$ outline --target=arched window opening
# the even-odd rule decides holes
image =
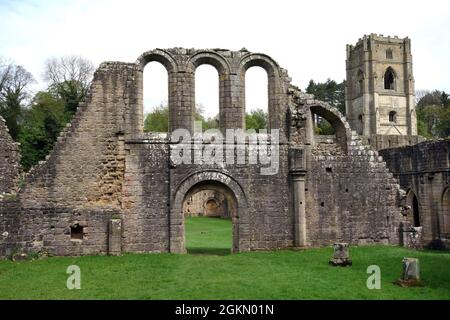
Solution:
[[[363,122],[363,116],[361,113],[358,117],[358,120],[361,122]]]
[[[248,69],[245,74],[245,103],[246,111],[245,119],[246,129],[254,129],[257,131],[263,129],[267,129],[269,125],[268,122],[269,118],[268,113],[268,76],[266,70],[259,66],[255,66]]]
[[[168,91],[168,74],[166,69],[160,62],[152,61],[145,66],[143,73],[143,98],[144,132],[168,132],[169,122]]]
[[[418,201],[416,196],[414,196],[413,201],[413,210],[414,226],[416,227],[420,227],[421,223],[420,225],[419,207]]]
[[[441,235],[447,239],[450,239],[450,188],[446,188],[443,194],[442,199],[442,227],[443,235]]]
[[[220,117],[219,112],[219,75],[215,67],[207,64],[203,64],[196,68],[195,75],[195,98],[196,106],[195,121],[202,121],[202,130],[214,129],[218,129]]]
[[[395,90],[395,75],[393,70],[390,66],[386,71],[384,77],[384,89],[389,90]]]
[[[421,226],[420,215],[419,204],[418,199],[415,193],[411,190],[408,192],[407,199],[407,203],[410,208],[411,217],[410,215],[409,220],[413,225],[415,227],[419,227]]]
[[[325,151],[323,152],[346,153],[347,151],[347,130],[345,124],[342,120],[340,114],[334,112],[333,109],[318,104],[310,106],[311,116],[308,128],[309,132],[313,135],[313,142],[315,145],[315,150],[319,152]]]
[[[394,123],[398,122],[397,121],[397,113],[395,111],[391,111],[390,113],[389,111],[389,122]]]

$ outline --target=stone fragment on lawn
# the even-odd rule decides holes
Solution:
[[[334,266],[352,266],[352,262],[351,258],[350,260],[348,243],[336,243],[333,245],[334,251],[333,256],[329,263]]]
[[[420,270],[419,259],[415,258],[411,258],[405,257],[402,262],[403,263],[403,267],[402,278],[396,281],[395,283],[403,287],[421,286],[423,285],[420,279]]]

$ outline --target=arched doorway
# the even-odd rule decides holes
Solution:
[[[418,199],[415,193],[411,190],[409,190],[407,197],[407,203],[410,208],[411,211],[410,211],[412,215],[409,218],[410,223],[415,227],[419,227],[421,226],[420,215],[419,204]]]
[[[223,183],[215,181],[202,181],[191,187],[186,194],[183,203],[183,207],[188,203],[198,210],[184,215],[185,219],[185,244],[187,253],[202,254],[227,254],[231,253],[233,245],[233,218],[229,217],[236,217],[237,211],[237,201],[232,190],[231,190]],[[227,212],[223,212],[226,207]]]
[[[184,209],[186,208],[185,204],[196,194],[200,192],[211,191],[218,193],[224,196],[227,208],[227,212],[231,219],[232,227],[232,235],[231,252],[237,252],[242,250],[239,240],[239,233],[240,223],[245,216],[247,206],[245,196],[241,187],[233,178],[226,174],[215,170],[197,172],[192,174],[182,181],[176,189],[172,204],[170,216],[170,252],[175,253],[186,253],[185,216]]]

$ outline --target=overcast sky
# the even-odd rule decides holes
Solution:
[[[73,54],[81,55],[97,64],[103,61],[114,60],[134,62],[142,52],[155,48],[185,47],[190,48],[222,48],[238,50],[244,47],[253,52],[260,52],[268,54],[289,71],[295,85],[304,89],[309,80],[324,81],[329,78],[339,81],[345,79],[345,45],[355,43],[362,35],[372,33],[411,38],[416,89],[438,89],[450,92],[450,1],[407,1],[380,0],[374,1],[312,1],[265,1],[231,0],[137,1],[131,0],[121,1],[89,0],[85,1],[41,0],[10,1],[0,0],[0,55],[11,59],[33,73],[37,80],[42,81],[42,69],[45,59],[49,57]],[[212,115],[217,107],[217,81],[214,69],[207,66],[197,72],[197,101],[208,107],[208,115]],[[146,103],[148,107],[167,99],[164,69],[152,64],[146,70]],[[264,73],[252,68],[248,77],[249,109],[263,106],[266,102],[265,94],[260,93],[265,84]]]

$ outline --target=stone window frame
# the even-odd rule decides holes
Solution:
[[[392,112],[391,110],[388,114],[389,119],[389,123],[397,123],[397,112],[392,110]]]
[[[390,48],[389,47],[386,51],[386,59],[392,60],[393,58],[393,50]]]
[[[397,76],[395,70],[390,66],[386,68],[386,69],[383,76],[383,86],[384,90],[389,91],[396,91],[397,83]],[[392,82],[387,82],[387,78],[388,76],[392,76]]]

